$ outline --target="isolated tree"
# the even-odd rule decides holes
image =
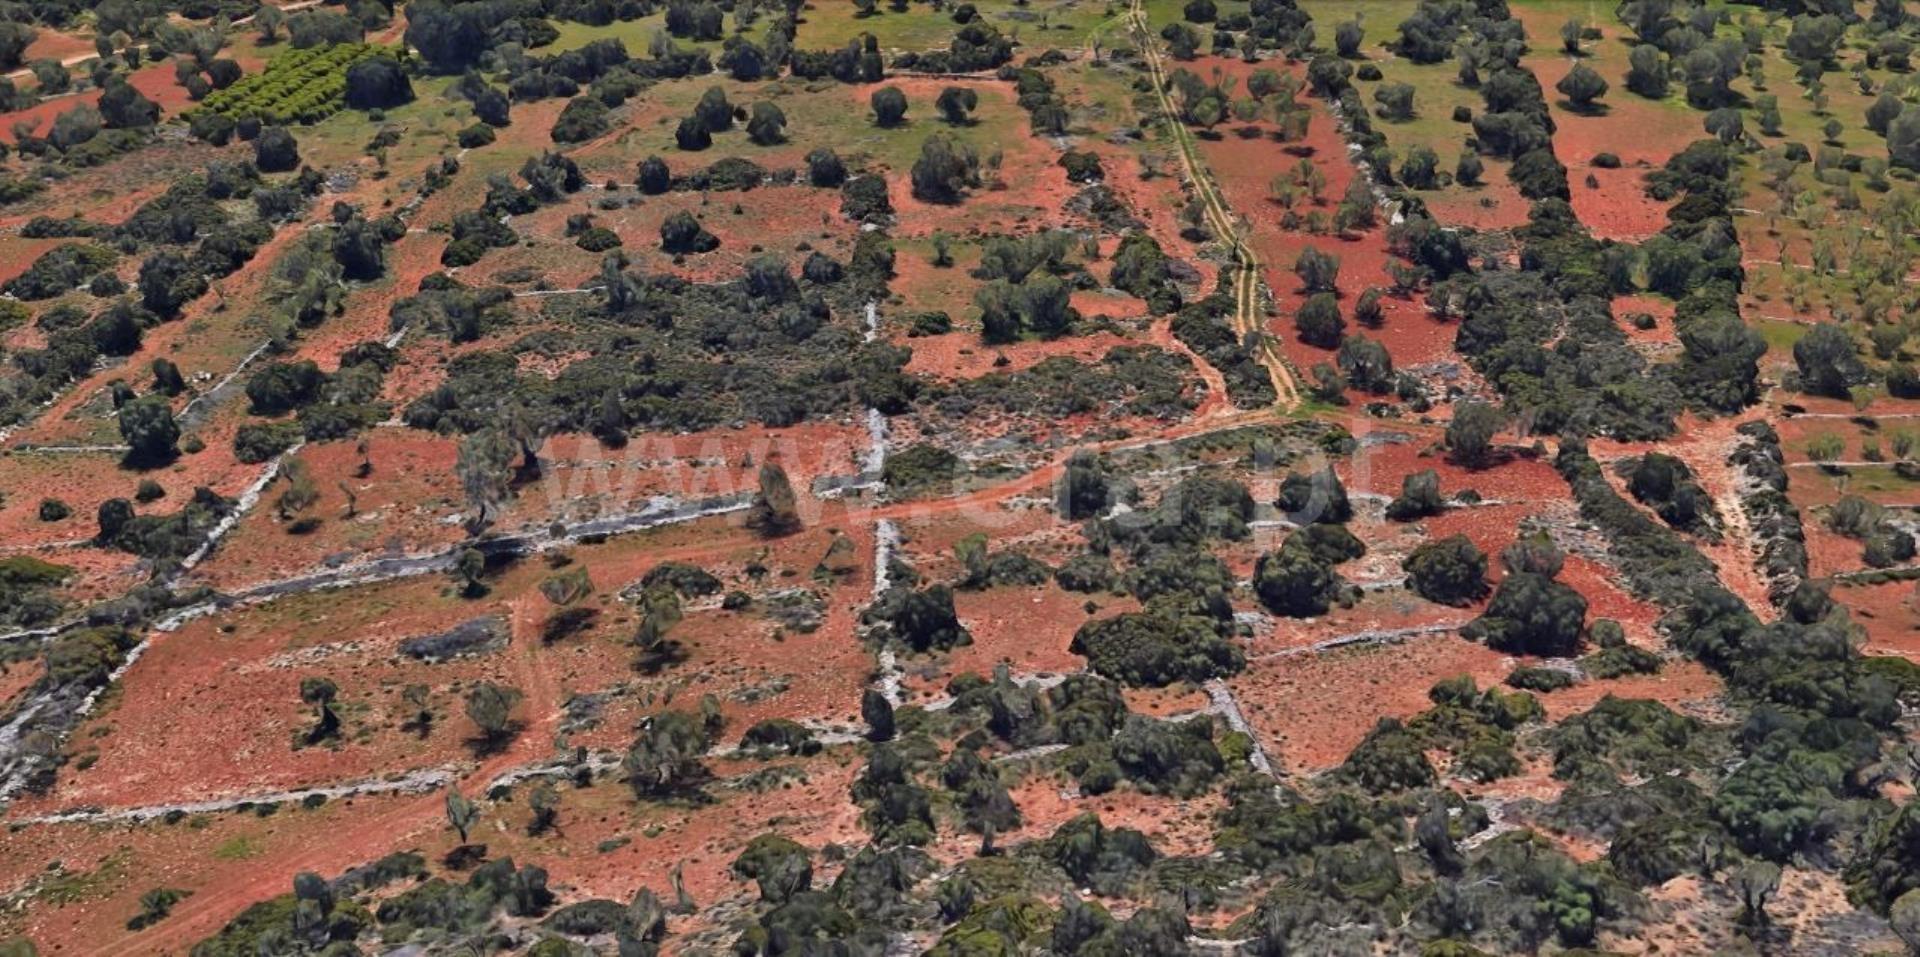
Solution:
[[[668,217],[660,227],[661,247],[664,251],[677,254],[710,252],[721,244],[718,238],[706,231],[692,213],[681,209]]]
[[[799,528],[802,523],[797,509],[797,498],[788,476],[780,465],[765,462],[758,472],[758,488],[747,515],[746,526],[767,535],[786,534]]]
[[[1190,61],[1196,57],[1200,44],[1200,39],[1197,32],[1184,24],[1169,24],[1161,33],[1167,43],[1168,55],[1177,60]]]
[[[704,778],[708,772],[701,760],[718,730],[717,721],[705,720],[700,716],[680,711],[668,711],[655,714],[647,718],[623,760],[623,770],[637,798],[645,800],[668,796],[685,791]]]
[[[778,256],[770,254],[760,254],[747,261],[744,271],[743,282],[752,299],[779,303],[790,301],[799,297],[799,289],[786,262]]]
[[[1430,468],[1404,476],[1400,494],[1389,502],[1385,516],[1392,521],[1407,522],[1441,513],[1446,503],[1440,493],[1440,481],[1436,471]]]
[[[1344,334],[1345,322],[1341,315],[1337,301],[1332,294],[1323,292],[1312,295],[1294,315],[1294,325],[1301,341],[1320,348],[1331,349],[1339,347]]]
[[[128,463],[138,468],[165,464],[178,457],[180,432],[169,405],[163,396],[147,395],[133,400],[121,408],[118,417],[119,432],[129,449],[126,456]]]
[[[528,834],[537,836],[555,827],[560,801],[559,794],[549,781],[541,780],[528,794],[528,804],[531,814],[528,826]]]
[[[1561,26],[1559,33],[1562,42],[1563,52],[1574,56],[1581,55],[1581,42],[1584,26],[1579,19],[1570,19]]]
[[[1219,96],[1207,96],[1192,105],[1187,112],[1192,122],[1201,127],[1211,136],[1215,127],[1227,117],[1226,103]]]
[[[430,731],[434,721],[434,717],[430,702],[431,689],[427,685],[418,683],[405,686],[401,693],[402,701],[410,712],[401,728],[415,731],[423,737]]]
[[[1484,163],[1475,152],[1470,150],[1462,153],[1456,164],[1455,177],[1456,182],[1462,185],[1471,186],[1479,185],[1484,172]]]
[[[465,713],[481,732],[481,746],[484,751],[494,752],[511,737],[513,732],[512,710],[522,696],[518,690],[488,682],[478,682],[470,688],[465,699]]]
[[[156,357],[149,366],[153,377],[153,391],[169,397],[181,395],[186,389],[186,383],[181,372],[175,363],[163,357]]]
[[[1781,136],[1783,117],[1776,98],[1770,94],[1758,97],[1753,104],[1760,132],[1768,136]],[[1870,125],[1873,121],[1873,106],[1868,109],[1868,121]],[[1884,123],[1876,132],[1884,134]],[[1900,104],[1896,101],[1894,115],[1896,115]],[[1890,114],[1887,119],[1892,119]]]
[[[1439,157],[1433,150],[1423,145],[1416,144],[1408,149],[1398,173],[1401,183],[1409,188],[1419,190],[1434,189],[1439,185],[1438,174]]]
[[[740,35],[729,39],[725,48],[716,61],[718,66],[726,70],[733,79],[745,82],[750,82],[769,76],[771,72],[766,53],[759,45]]]
[[[123,498],[111,498],[102,502],[96,511],[97,531],[95,538],[96,543],[102,546],[112,546],[116,544],[121,534],[132,521],[135,516],[131,502]]]
[[[1383,119],[1394,122],[1410,121],[1415,115],[1415,89],[1411,84],[1396,82],[1388,82],[1375,87],[1372,100],[1379,106],[1378,113]]]
[[[1599,73],[1581,61],[1575,64],[1567,74],[1556,84],[1555,89],[1568,99],[1576,110],[1590,112],[1595,109],[1595,102],[1609,90],[1609,84]]]
[[[668,637],[671,631],[683,618],[683,609],[677,592],[670,587],[657,585],[646,589],[636,602],[640,616],[640,622],[633,639],[640,652],[637,664],[643,672],[656,673],[679,660],[684,650],[678,642]]]
[[[1340,374],[1354,388],[1377,395],[1384,395],[1392,390],[1394,383],[1394,370],[1391,355],[1382,343],[1361,336],[1344,338],[1340,343],[1336,364]]]
[[[306,733],[306,741],[309,745],[338,736],[341,722],[332,707],[338,689],[334,682],[324,677],[309,676],[302,679],[299,690],[302,702],[316,709],[316,725]]]
[[[1284,110],[1291,108],[1294,95],[1297,91],[1298,82],[1289,74],[1284,76],[1273,69],[1261,69],[1253,72],[1246,81],[1246,92],[1257,100],[1263,102],[1276,94],[1283,94],[1276,105]]]
[[[208,63],[206,67],[207,76],[213,89],[226,89],[244,77],[244,70],[236,61],[229,58],[217,58]]]
[[[1068,462],[1056,493],[1057,510],[1066,521],[1079,521],[1102,514],[1111,505],[1112,493],[1110,479],[1096,454],[1086,449],[1074,453]]]
[[[970,146],[946,134],[939,134],[923,140],[920,156],[911,167],[910,178],[914,197],[926,202],[949,204],[958,202],[964,197],[966,188],[978,184],[978,157]]]
[[[645,195],[659,195],[668,192],[672,187],[672,178],[669,166],[662,158],[656,155],[650,155],[639,164],[637,171],[636,187]]]
[[[1289,472],[1280,484],[1274,505],[1292,523],[1298,525],[1346,523],[1352,516],[1352,505],[1344,485],[1330,464],[1318,470]],[[1359,543],[1350,536],[1334,535],[1331,539],[1339,544],[1337,548],[1325,549],[1317,547],[1329,541],[1325,530],[1317,530],[1310,534],[1289,540],[1294,546],[1314,545],[1316,554],[1329,561],[1345,561],[1359,556]]]
[[[734,876],[756,881],[762,901],[775,904],[783,903],[810,889],[813,876],[809,853],[804,847],[789,839],[770,833],[753,839],[732,866]]]
[[[312,506],[318,499],[319,493],[304,460],[294,457],[286,458],[278,480],[284,488],[275,500],[276,510],[282,521],[289,521],[298,513]]]
[[[809,152],[806,157],[809,184],[818,188],[838,188],[847,181],[847,170],[842,160],[832,149],[825,147],[818,147]]]
[[[462,845],[467,845],[469,831],[480,815],[478,807],[461,794],[457,785],[450,785],[445,796],[445,812],[448,823],[456,832]]]
[[[1353,309],[1354,322],[1371,329],[1380,329],[1384,324],[1384,312],[1381,302],[1384,297],[1383,291],[1377,287],[1369,287],[1362,292],[1355,302]]]
[[[729,102],[724,89],[718,86],[710,86],[703,93],[693,110],[692,117],[697,120],[711,133],[720,133],[731,129],[734,121],[733,108]]]
[[[1533,574],[1548,578],[1555,578],[1563,568],[1565,556],[1548,536],[1537,534],[1515,540],[1500,552],[1501,563],[1509,574]]]
[[[977,107],[978,101],[977,91],[969,87],[950,86],[943,89],[936,100],[936,108],[947,123],[956,126],[969,125],[972,121],[970,115]]]
[[[70,151],[93,140],[104,127],[104,117],[93,105],[83,103],[58,115],[47,137],[47,142],[62,152]]]
[[[754,104],[746,128],[749,139],[757,145],[768,146],[776,145],[786,140],[784,129],[787,121],[783,112],[775,105],[769,102],[761,101]]]
[[[1504,424],[1502,413],[1492,406],[1476,399],[1457,404],[1445,434],[1446,446],[1459,461],[1470,466],[1476,466],[1485,463],[1492,449],[1494,436]]]
[[[1801,63],[1822,67],[1833,59],[1844,34],[1845,24],[1839,17],[1829,15],[1811,16],[1801,15],[1793,18],[1791,31],[1785,43],[1786,52],[1789,58]]]
[[[1340,262],[1336,257],[1310,245],[1300,253],[1294,266],[1294,272],[1308,293],[1336,293]]]
[[[282,126],[270,126],[263,129],[254,142],[255,154],[255,166],[262,172],[285,172],[297,169],[301,163],[297,142],[292,133]]]
[[[1455,535],[1424,543],[1411,552],[1403,564],[1408,576],[1408,585],[1416,594],[1441,604],[1462,606],[1470,604],[1485,596],[1488,590],[1486,580],[1487,558],[1465,535]]]
[[[1334,36],[1336,54],[1342,58],[1351,59],[1358,57],[1364,38],[1364,30],[1358,19],[1350,19],[1336,24]]]
[[[675,144],[681,150],[692,152],[703,151],[712,145],[711,131],[705,122],[694,116],[682,118],[675,132]]]
[[[28,66],[35,79],[37,93],[43,96],[59,95],[68,91],[71,86],[72,78],[66,67],[56,60],[43,58],[32,61]]]
[[[898,125],[904,121],[908,108],[908,102],[904,93],[895,87],[887,86],[877,90],[870,96],[870,105],[874,115],[874,123],[883,128],[890,128]]]

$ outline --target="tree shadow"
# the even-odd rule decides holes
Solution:
[[[120,460],[120,467],[137,471],[150,471],[167,467],[175,463],[182,456],[177,448],[161,453],[144,452],[136,447],[128,450]]]
[[[1562,97],[1555,101],[1555,105],[1575,115],[1583,117],[1596,118],[1608,116],[1611,112],[1611,105],[1598,101],[1593,101],[1583,105],[1567,98]]]
[[[433,721],[430,715],[421,714],[407,720],[400,725],[401,730],[414,734],[419,740],[424,740],[429,737],[433,728]]]
[[[681,664],[689,659],[690,653],[683,643],[672,639],[664,639],[649,647],[642,648],[634,662],[634,668],[647,676],[657,675],[671,667]]]
[[[453,871],[464,871],[476,866],[487,859],[488,849],[486,844],[461,844],[449,850],[442,860],[443,865]]]
[[[466,739],[465,744],[476,758],[484,758],[501,754],[526,728],[525,722],[517,719],[509,722],[507,726],[497,731],[482,733]]]

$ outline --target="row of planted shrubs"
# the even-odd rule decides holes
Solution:
[[[237,120],[250,117],[272,124],[314,123],[342,109],[346,105],[347,71],[355,64],[375,56],[393,53],[387,48],[362,42],[304,49],[292,49],[275,56],[262,73],[241,79],[230,87],[210,94],[199,108]]]

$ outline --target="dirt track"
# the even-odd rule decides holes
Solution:
[[[1260,333],[1259,300],[1260,261],[1245,241],[1238,223],[1226,205],[1177,112],[1168,93],[1168,81],[1156,41],[1152,36],[1142,0],[1132,0],[1129,18],[1149,73],[1150,82],[1169,131],[1175,140],[1188,181],[1203,204],[1209,229],[1228,244],[1233,261],[1234,326],[1243,343]],[[1267,370],[1278,402],[1289,407],[1300,404],[1300,394],[1293,375],[1271,341],[1260,335],[1256,358]]]

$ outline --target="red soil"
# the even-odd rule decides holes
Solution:
[[[1534,53],[1526,59],[1544,90],[1555,123],[1554,150],[1568,170],[1575,211],[1597,238],[1637,241],[1660,231],[1666,224],[1665,212],[1669,205],[1646,196],[1641,181],[1646,167],[1657,166],[1702,136],[1698,113],[1645,99],[1625,89],[1622,73],[1627,32],[1623,26],[1603,17],[1589,24],[1602,32],[1603,40],[1589,42],[1589,48],[1602,54],[1607,61],[1596,67],[1613,85],[1597,115],[1572,112],[1554,88],[1576,63],[1554,43],[1564,12],[1542,8],[1520,7],[1513,10],[1535,40]],[[1625,164],[1619,170],[1592,169],[1591,159],[1600,152],[1612,152]],[[1596,189],[1584,184],[1590,172],[1600,184]]]
[[[13,129],[16,124],[24,122],[36,127],[39,134],[44,136],[57,116],[82,104],[97,104],[101,91],[94,89],[82,92],[51,97],[24,109],[0,115],[0,140],[10,145],[18,141]],[[137,91],[160,106],[163,118],[172,116],[191,106],[192,102],[185,89],[176,83],[171,65],[163,63],[142,68],[129,75],[129,82]],[[243,66],[253,69],[258,65],[243,62]]]
[[[1288,773],[1311,774],[1339,765],[1381,717],[1406,718],[1431,706],[1426,693],[1434,683],[1463,673],[1473,675],[1482,686],[1498,683],[1511,668],[1511,659],[1477,644],[1449,635],[1435,635],[1396,645],[1251,662],[1246,672],[1228,681],[1271,759]]]
[[[1562,160],[1569,165],[1569,184],[1574,211],[1597,239],[1640,242],[1664,229],[1668,223],[1666,212],[1670,204],[1657,201],[1646,195],[1643,180],[1645,170],[1634,167],[1605,169],[1575,164],[1562,152]],[[1557,144],[1567,137],[1567,127],[1563,125],[1555,138]],[[1590,175],[1599,183],[1597,187],[1588,185],[1586,179]]]
[[[1048,358],[1069,357],[1082,362],[1095,363],[1114,347],[1137,344],[1121,336],[1105,332],[1084,336],[1072,336],[1052,341],[1029,340],[1005,345],[984,345],[976,331],[961,331],[934,336],[902,337],[894,341],[913,349],[913,355],[906,368],[908,373],[950,380],[968,380],[994,373],[1012,373],[1028,368]]]
[[[1854,622],[1865,629],[1867,637],[1865,652],[1879,654],[1897,654],[1920,662],[1920,585],[1912,581],[1896,581],[1875,585],[1846,585],[1833,588],[1830,595],[1851,611]]]
[[[1664,297],[1652,294],[1616,296],[1612,301],[1611,308],[1619,326],[1633,342],[1653,345],[1675,344],[1679,341],[1673,322],[1675,303]],[[1626,320],[1635,313],[1644,313],[1654,316],[1655,328],[1648,330],[1639,330]]]
[[[22,63],[42,59],[51,59],[62,62],[77,56],[97,54],[92,36],[80,36],[47,29],[41,29],[22,55]]]
[[[1458,186],[1452,189],[1423,196],[1429,211],[1436,221],[1447,225],[1482,230],[1503,230],[1512,229],[1526,224],[1532,202],[1522,196],[1508,175],[1509,160],[1483,156],[1484,171],[1481,184],[1473,187]]]
[[[1280,318],[1267,320],[1266,327],[1282,344],[1287,359],[1297,368],[1307,370],[1317,363],[1331,361],[1332,353],[1299,343],[1289,318],[1307,298],[1291,271],[1302,250],[1312,246],[1339,257],[1343,312],[1349,309],[1361,289],[1390,286],[1384,223],[1351,239],[1288,231],[1281,228],[1281,209],[1268,198],[1271,178],[1297,161],[1292,152],[1265,137],[1224,136],[1197,140],[1203,158],[1216,177],[1225,201],[1249,223],[1249,239],[1262,263],[1264,276]],[[1388,297],[1383,301],[1386,317],[1384,330],[1350,330],[1382,341],[1399,367],[1432,361],[1448,354],[1452,333],[1438,330],[1418,303]],[[1309,156],[1325,177],[1323,212],[1329,216],[1357,172],[1347,158],[1346,146],[1322,101],[1302,100],[1316,111],[1305,138],[1291,147]],[[1198,61],[1195,70],[1205,75],[1214,68],[1236,77],[1253,69],[1240,61],[1214,58]],[[1266,134],[1272,124],[1262,123],[1254,126]]]
[[[458,440],[402,427],[370,431],[365,440],[374,469],[365,479],[356,475],[362,458],[354,441],[316,443],[300,452],[319,493],[316,503],[299,514],[323,520],[315,531],[294,537],[266,503],[252,512],[195,575],[227,589],[274,579],[332,562],[363,560],[386,554],[416,554],[448,547],[465,537],[460,522],[469,510],[453,469]],[[589,436],[568,434],[551,437],[542,447],[543,478],[517,492],[493,527],[500,532],[542,529],[556,520],[577,520],[644,508],[651,497],[668,496],[688,501],[754,491],[760,463],[780,463],[799,494],[802,517],[816,517],[821,504],[808,493],[815,478],[853,474],[866,438],[863,427],[811,422],[788,429],[753,428],[681,435],[644,434],[633,437],[625,448],[610,451]],[[356,514],[348,518],[342,482],[354,491]]]

